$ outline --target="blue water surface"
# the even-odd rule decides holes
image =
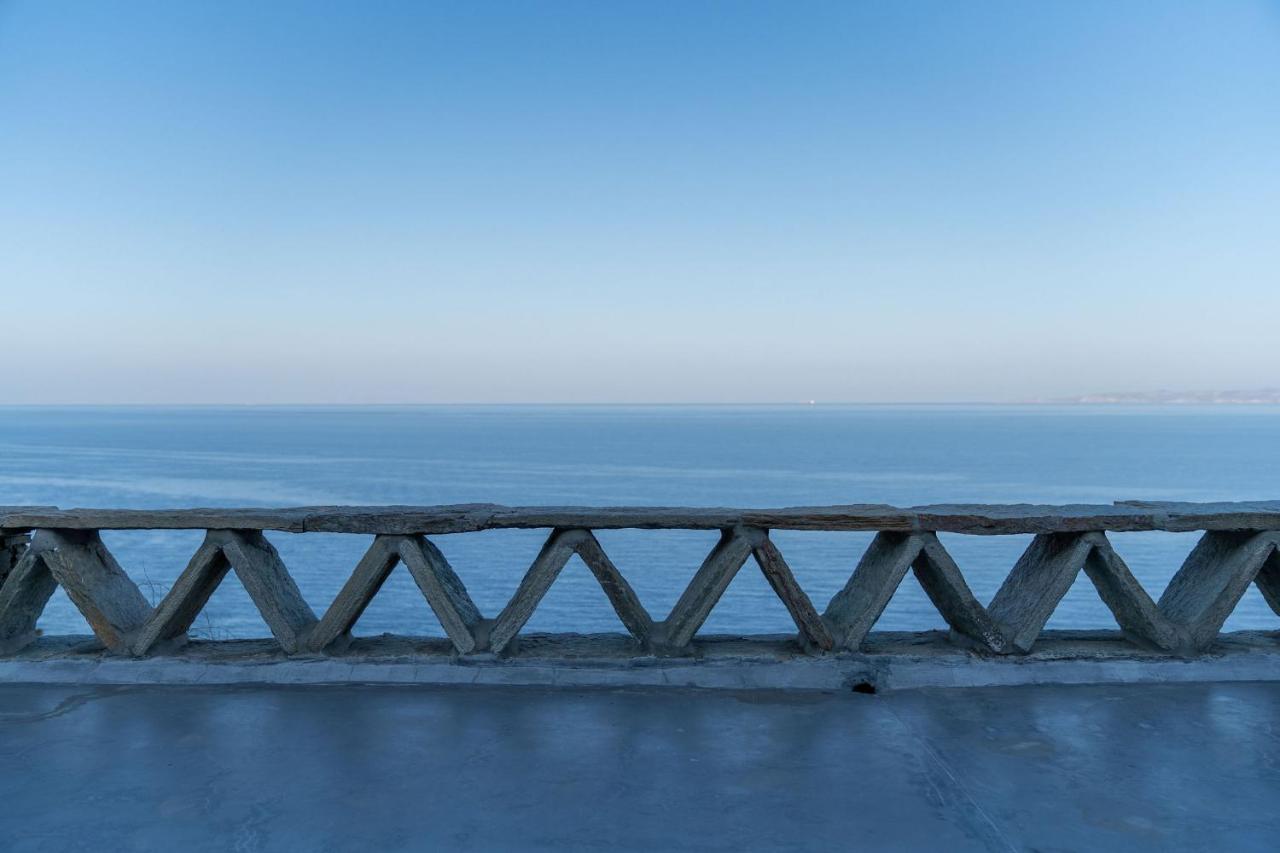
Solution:
[[[543,406],[123,408],[79,407],[0,407],[0,504],[154,508],[170,507],[436,503],[725,505],[754,507],[854,503],[1012,502],[1071,503],[1141,498],[1201,501],[1280,498],[1280,407],[812,406]],[[599,538],[657,619],[665,615],[717,537],[707,532],[604,531]],[[540,531],[497,531],[435,538],[487,616],[500,611],[546,536]],[[327,606],[371,540],[365,536],[270,533],[270,537],[317,614]],[[870,539],[869,534],[778,532],[774,539],[820,610],[844,583]],[[153,601],[163,595],[199,544],[200,532],[107,532],[103,540]],[[527,629],[584,632],[622,629],[602,592],[576,557],[547,595]],[[706,623],[704,632],[777,632],[793,630],[787,612],[749,562]],[[398,568],[356,626],[356,634],[400,633],[440,635],[439,625],[403,568]],[[1028,542],[1028,537],[942,536],[978,596],[987,602]],[[1112,534],[1116,548],[1156,598],[1196,540],[1195,534]],[[234,577],[220,587],[191,633],[210,638],[266,636],[266,627]],[[938,615],[910,575],[880,620],[882,630],[917,630],[943,626]],[[1051,628],[1115,627],[1083,574],[1049,623]],[[1280,622],[1252,588],[1226,628],[1278,628]],[[47,633],[86,633],[83,619],[59,591],[40,622]]]

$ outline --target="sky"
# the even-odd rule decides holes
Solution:
[[[1280,2],[781,2],[91,3],[0,0],[0,362],[6,403],[877,402],[1016,401],[1120,390],[1280,387]]]

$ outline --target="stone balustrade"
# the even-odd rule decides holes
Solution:
[[[123,657],[163,656],[183,647],[188,629],[229,571],[236,573],[286,656],[340,655],[348,646],[352,627],[397,564],[405,564],[458,656],[519,656],[520,633],[569,558],[578,554],[604,590],[633,642],[633,655],[679,657],[697,653],[699,630],[738,571],[752,558],[796,623],[796,649],[812,656],[857,653],[906,573],[911,570],[949,627],[951,643],[990,657],[1030,653],[1055,607],[1083,569],[1118,622],[1126,642],[1148,651],[1186,658],[1207,651],[1250,583],[1256,583],[1272,609],[1280,613],[1280,502],[1209,504],[1129,502],[1101,506],[941,505],[907,508],[867,505],[758,509],[638,507],[510,507],[482,504],[422,507],[135,510],[0,506],[0,655],[16,654],[37,640],[37,620],[57,586],[61,586],[108,651]],[[592,532],[619,528],[719,530],[720,537],[665,619],[652,617]],[[463,532],[515,528],[545,528],[547,540],[502,612],[485,617],[473,602],[464,583],[430,538]],[[264,531],[335,532],[373,537],[371,545],[334,601],[320,616],[309,607]],[[875,537],[842,590],[819,612],[770,537],[770,530],[875,531]],[[102,542],[101,530],[194,529],[207,531],[205,539],[163,599],[153,608]],[[938,537],[940,532],[980,535],[1034,534],[1032,541],[988,606],[979,602]],[[1108,542],[1108,531],[1203,531],[1202,538],[1156,602]]]

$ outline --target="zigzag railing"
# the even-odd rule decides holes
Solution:
[[[1107,506],[938,506],[903,509],[874,505],[766,510],[655,508],[514,508],[486,505],[403,507],[195,510],[62,510],[36,507],[0,508],[0,653],[13,654],[35,641],[37,620],[58,585],[62,587],[108,651],[138,657],[165,653],[181,646],[191,625],[228,572],[235,572],[285,654],[338,654],[348,645],[352,627],[398,563],[404,564],[459,655],[514,653],[522,629],[569,559],[577,553],[598,581],[640,653],[683,655],[696,649],[695,637],[737,572],[752,558],[795,622],[799,647],[814,655],[859,650],[909,569],[951,629],[951,640],[979,652],[1000,655],[1030,653],[1050,616],[1081,571],[1086,573],[1131,644],[1184,657],[1208,650],[1251,582],[1280,615],[1280,502],[1237,504],[1130,503]],[[666,618],[655,622],[593,534],[594,529],[719,529],[718,540]],[[459,576],[428,536],[498,528],[550,528],[550,535],[506,606],[493,619],[482,616]],[[373,534],[373,542],[327,611],[317,619],[263,531]],[[770,529],[877,531],[844,588],[819,614],[770,537]],[[123,529],[204,529],[207,537],[164,598],[153,608],[103,544],[99,531]],[[1033,540],[988,606],[980,604],[936,533],[1034,534]],[[1157,602],[1152,599],[1109,543],[1107,531],[1203,531],[1203,536]]]

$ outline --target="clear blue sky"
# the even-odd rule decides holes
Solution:
[[[6,402],[885,401],[1010,400],[1107,390],[1276,386],[1280,378],[1280,2],[790,3],[84,3],[0,1],[0,352]]]

